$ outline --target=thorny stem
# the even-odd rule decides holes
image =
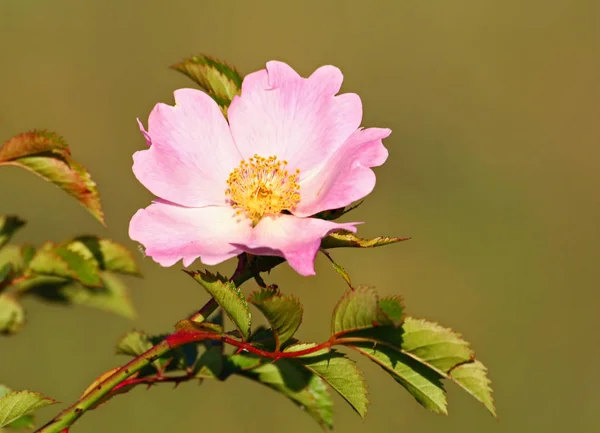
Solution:
[[[124,387],[131,385],[145,384],[149,385],[162,382],[171,382],[176,384],[194,378],[194,375],[172,376],[160,376],[145,378],[137,378],[127,379],[132,375],[164,354],[173,349],[192,342],[207,340],[220,341],[236,347],[242,351],[246,351],[275,361],[284,358],[295,358],[318,352],[338,343],[335,336],[320,344],[310,348],[298,351],[282,352],[278,350],[274,351],[268,351],[260,349],[247,342],[237,340],[226,335],[212,332],[179,330],[168,336],[162,341],[118,370],[73,405],[66,409],[46,425],[36,432],[41,433],[47,433],[62,432],[75,422],[83,413],[91,408],[103,397]]]
[[[181,344],[174,346],[169,343],[169,336],[145,352],[118,369],[111,375],[102,381],[91,391],[86,394],[75,403],[65,409],[45,425],[36,431],[36,433],[61,433],[68,429],[80,416],[95,405],[101,399],[108,394],[117,386],[134,374],[174,348],[186,342],[182,339]],[[238,287],[259,272],[269,271],[284,260],[275,260],[267,263],[263,266],[251,265],[247,255],[243,254],[238,257],[238,266],[231,279]],[[219,305],[211,298],[199,311],[190,317],[195,323],[202,323]],[[177,335],[178,331],[171,335]]]

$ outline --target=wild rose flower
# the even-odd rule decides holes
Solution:
[[[382,142],[392,131],[379,128],[361,129],[362,105],[358,95],[349,93],[338,95],[343,79],[341,71],[334,66],[322,66],[306,79],[301,77],[286,63],[270,61],[264,69],[247,75],[243,81],[241,96],[234,98],[228,110],[228,121],[212,98],[199,90],[181,89],[174,92],[175,107],[158,103],[149,116],[148,132],[139,124],[150,148],[134,153],[133,171],[138,180],[158,198],[148,207],[137,212],[130,221],[129,236],[144,245],[146,254],[163,266],[170,266],[182,259],[186,267],[199,257],[204,264],[215,265],[243,252],[284,257],[300,275],[314,275],[314,261],[323,237],[337,230],[356,231],[355,223],[338,223],[310,217],[319,212],[343,207],[366,196],[375,187],[375,176],[371,168],[385,163],[388,153]]]

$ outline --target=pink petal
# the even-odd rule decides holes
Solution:
[[[217,104],[207,95],[199,90],[189,89],[181,89],[174,92],[176,105],[157,104],[150,115],[148,132],[145,137],[152,145],[146,150],[135,152],[133,170],[135,175],[144,186],[158,197],[181,205],[194,207],[224,204],[225,200],[226,181],[231,171],[238,165],[241,158],[233,142],[227,122]]]
[[[275,155],[281,160],[288,160],[290,170],[301,169],[300,178],[308,176],[311,170],[319,166],[333,154],[359,126],[362,118],[362,105],[359,97],[353,93],[334,96],[339,89],[343,78],[340,70],[332,66],[326,66],[318,69],[307,79],[301,77],[285,63],[272,61],[268,63],[266,70],[256,72],[247,76],[243,81],[241,97],[235,98],[228,110],[231,131],[237,146],[244,158],[258,154],[264,157]]]
[[[146,141],[146,143],[149,147],[150,146],[152,145],[152,141],[150,136],[146,130],[145,129],[142,123],[139,119],[136,119],[140,130],[142,133]]]
[[[158,200],[144,209],[140,209],[131,219],[129,229],[129,237],[145,246],[145,254],[151,257],[162,266],[171,266],[183,258],[183,266],[188,266],[199,257],[205,265],[215,265],[239,254],[241,250],[229,243],[233,240],[239,242],[248,238],[251,230],[251,225],[248,221],[235,218],[235,211],[229,207],[219,207],[187,208],[163,201]]]
[[[301,181],[300,186],[301,200],[293,211],[294,215],[302,217],[313,215],[321,211],[343,207],[368,195],[374,188],[376,182],[375,173],[369,168],[381,165],[387,160],[388,152],[382,143],[382,139],[388,137],[392,130],[379,128],[370,128],[365,130],[358,130],[351,136],[331,159],[323,164],[320,170],[314,172],[312,176]]]
[[[304,276],[315,274],[314,263],[322,238],[334,231],[341,230],[356,231],[355,225],[360,223],[338,223],[312,218],[298,218],[292,215],[279,215],[275,217],[264,217],[253,230],[249,239],[245,242],[235,245],[247,252],[258,255],[267,255],[284,257],[295,271]]]

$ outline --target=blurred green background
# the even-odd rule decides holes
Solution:
[[[145,145],[134,118],[145,120],[156,101],[172,102],[172,90],[194,84],[166,67],[191,54],[206,53],[228,61],[247,74],[272,59],[285,60],[305,76],[325,63],[339,66],[345,74],[344,91],[358,92],[364,101],[364,126],[391,127],[389,162],[377,171],[379,186],[352,218],[365,221],[359,234],[413,236],[410,242],[371,251],[335,251],[335,257],[349,270],[355,283],[371,283],[386,293],[402,293],[411,314],[435,320],[462,332],[491,371],[499,415],[497,422],[475,401],[449,384],[449,417],[426,412],[398,385],[377,368],[362,362],[370,387],[371,409],[364,423],[336,397],[337,432],[393,431],[418,432],[600,432],[599,404],[600,318],[598,314],[600,185],[600,3],[596,0],[499,1],[431,0],[344,1],[338,0],[270,1],[0,0],[0,136],[2,140],[32,128],[49,128],[63,134],[100,186],[108,227],[104,230],[84,209],[58,189],[17,168],[0,169],[0,213],[16,213],[30,222],[15,241],[40,243],[88,232],[110,237],[136,248],[126,235],[130,216],[152,198],[131,173],[131,154]],[[133,322],[85,307],[67,308],[28,301],[29,323],[18,336],[0,339],[0,380],[13,387],[37,390],[66,403],[72,402],[97,375],[125,361],[113,354],[115,340],[132,327],[155,333],[168,331],[174,322],[207,300],[201,288],[177,268],[165,269],[139,256],[145,279],[128,279],[140,317]],[[320,431],[311,419],[278,394],[238,377],[223,383],[185,384],[174,393],[169,386],[136,390],[85,416],[74,429],[80,433],[193,431],[296,432]],[[330,311],[346,287],[323,258],[318,258],[316,277],[302,279],[282,265],[267,280],[303,298],[306,314],[300,338],[319,341],[327,337]],[[42,419],[57,412],[51,407],[40,414]],[[219,268],[229,273],[231,263]]]

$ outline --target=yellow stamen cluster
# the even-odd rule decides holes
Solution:
[[[298,179],[299,169],[290,175],[286,169],[287,161],[279,161],[274,155],[267,158],[256,155],[241,162],[239,167],[232,171],[227,181],[228,188],[225,193],[229,198],[233,207],[237,209],[238,215],[244,212],[255,226],[264,215],[275,215],[287,210],[293,210],[300,199]]]

